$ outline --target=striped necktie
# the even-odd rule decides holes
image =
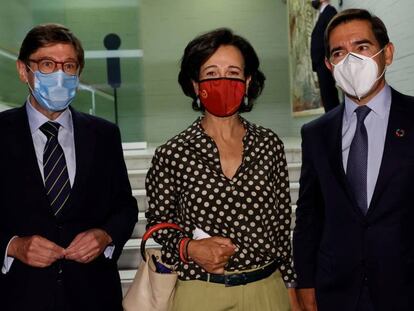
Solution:
[[[40,129],[47,137],[47,141],[44,149],[43,158],[44,181],[47,194],[53,214],[57,216],[58,214],[67,203],[71,191],[71,187],[64,152],[58,141],[58,133],[60,125],[59,123],[48,121],[41,126]]]
[[[368,155],[368,137],[366,128],[364,124],[364,120],[371,110],[370,108],[364,105],[359,107],[355,110],[357,117],[357,122],[355,134],[350,146],[348,158],[346,175],[353,191],[359,208],[364,215],[366,215],[368,209],[367,196],[367,177]]]

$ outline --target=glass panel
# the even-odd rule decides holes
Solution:
[[[24,84],[19,82],[15,67],[15,62],[21,42],[26,34],[34,25],[49,22],[61,23],[71,29],[77,37],[81,40],[86,53],[86,61],[85,68],[81,76],[81,88],[73,105],[77,109],[84,112],[92,112],[94,106],[96,115],[114,122],[114,90],[107,82],[107,59],[101,54],[107,51],[103,43],[105,36],[110,33],[116,33],[121,39],[120,51],[121,85],[117,90],[118,108],[118,119],[124,141],[137,141],[144,140],[144,134],[137,121],[137,115],[141,114],[142,106],[142,76],[141,72],[142,62],[138,25],[139,9],[139,0],[133,0],[69,0],[38,0],[34,1],[26,0],[2,0],[0,6],[0,101],[10,106],[20,106],[24,101],[27,95],[27,88]],[[129,51],[132,55],[126,55],[125,49]]]

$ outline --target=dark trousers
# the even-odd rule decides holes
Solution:
[[[338,96],[338,92],[337,90],[335,81],[329,69],[324,65],[326,64],[322,64],[314,69],[317,74],[320,90],[322,104],[326,112],[334,108],[340,104]]]
[[[362,289],[361,292],[358,303],[356,311],[374,311],[374,309],[370,295],[369,290],[367,285],[365,284]]]

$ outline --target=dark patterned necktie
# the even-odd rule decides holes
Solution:
[[[58,141],[58,133],[60,124],[50,121],[43,124],[39,129],[47,136],[47,143],[46,143],[43,155],[43,164],[45,187],[52,211],[55,216],[60,212],[67,202],[70,196],[71,188],[64,152]]]
[[[359,107],[355,110],[357,117],[357,122],[355,134],[350,147],[348,158],[346,174],[356,199],[359,208],[365,216],[368,210],[367,199],[367,175],[368,153],[368,137],[366,128],[364,124],[364,120],[371,110],[370,108],[364,105]]]

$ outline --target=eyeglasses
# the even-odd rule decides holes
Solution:
[[[63,72],[64,72],[70,75],[77,75],[78,73],[79,65],[77,62],[73,61],[58,62],[51,59],[38,59],[40,60],[29,59],[30,62],[33,62],[37,64],[38,68],[41,73],[48,74],[53,73],[56,69],[58,64],[60,64],[62,68]]]

